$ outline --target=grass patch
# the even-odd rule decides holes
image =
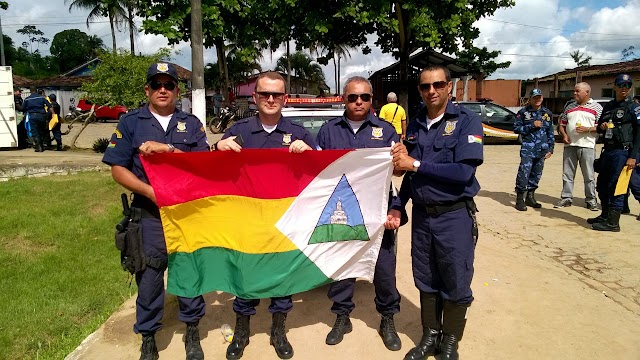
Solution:
[[[65,176],[19,179],[0,183],[0,212],[2,218],[0,228],[0,359],[62,359],[80,344],[85,337],[95,330],[136,290],[135,285],[129,288],[127,274],[121,269],[113,238],[115,225],[121,218],[119,195],[123,189],[114,182],[108,172],[92,172]]]

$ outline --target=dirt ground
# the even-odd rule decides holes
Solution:
[[[557,144],[556,153],[547,161],[537,196],[544,208],[520,213],[514,209],[514,183],[519,162],[518,145],[485,145],[485,162],[477,171],[482,190],[476,200],[479,208],[480,238],[476,251],[475,274],[472,286],[475,297],[460,350],[462,359],[640,359],[640,241],[637,235],[640,224],[635,218],[640,209],[636,201],[631,201],[632,214],[621,218],[621,233],[603,233],[592,231],[584,219],[598,214],[585,209],[581,174],[576,177],[574,206],[555,210],[552,205],[558,200],[562,184],[562,144]],[[409,225],[399,231],[397,277],[399,290],[402,296],[401,311],[394,319],[404,347],[397,353],[385,349],[377,333],[380,317],[375,310],[373,285],[365,282],[358,282],[355,296],[356,308],[352,315],[354,330],[337,346],[325,346],[324,339],[335,319],[330,310],[325,287],[294,296],[294,308],[287,319],[288,337],[294,348],[296,359],[326,360],[347,358],[366,359],[400,359],[421,337],[418,290],[414,287],[411,270]],[[135,301],[132,297],[74,352],[67,359],[139,359],[140,337],[133,333]],[[213,293],[206,296],[207,313],[200,326],[206,359],[223,359],[227,345],[219,329],[223,323],[233,324],[232,295]],[[177,303],[175,297],[168,295],[163,328],[157,335],[161,359],[184,359],[183,326],[177,319]],[[252,320],[250,344],[245,351],[244,359],[277,359],[269,340],[270,318],[264,300]],[[88,133],[108,137],[115,124],[96,124]]]

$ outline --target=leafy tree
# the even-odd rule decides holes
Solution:
[[[114,53],[117,53],[117,47],[115,33],[117,28],[119,28],[128,21],[127,12],[122,5],[121,0],[64,0],[65,5],[70,1],[69,10],[70,13],[74,8],[88,10],[90,11],[86,21],[87,28],[89,28],[90,22],[92,20],[104,17],[108,17],[110,24],[112,39],[112,49]]]
[[[359,0],[348,2],[348,7],[341,16],[347,14],[356,18],[359,23],[371,25],[378,37],[375,43],[383,52],[392,54],[400,61],[400,80],[403,85],[399,95],[401,104],[407,107],[409,60],[410,54],[422,48],[434,49],[445,53],[454,54],[458,52],[460,47],[464,49],[472,49],[472,43],[479,35],[479,29],[473,25],[479,18],[492,15],[499,7],[510,7],[514,5],[514,0],[444,0],[436,3],[431,1],[430,6],[425,6],[424,0],[399,0],[395,1],[377,0]]]
[[[476,98],[478,99],[482,98],[482,84],[485,78],[489,76],[497,70],[507,68],[510,66],[511,62],[509,61],[497,63],[493,60],[500,54],[500,51],[489,51],[486,47],[480,48],[474,46],[469,49],[460,51],[457,56],[457,63],[469,70],[473,75],[476,80]]]
[[[12,66],[17,60],[17,49],[15,48],[13,40],[8,35],[4,34],[3,35],[3,42],[5,54],[5,60],[7,65]]]
[[[29,41],[28,42],[24,41],[21,46],[28,50],[30,54],[34,54],[33,45],[35,43],[37,43],[35,52],[39,52],[39,44],[48,44],[50,40],[42,35],[45,35],[41,30],[37,29],[34,25],[26,25],[17,31],[19,34],[26,35]]]
[[[8,8],[8,2],[4,1],[0,1],[0,8],[4,10],[7,10]]]
[[[621,53],[622,55],[621,60],[625,61],[638,59],[638,57],[635,53],[635,47],[632,45],[622,50]]]
[[[571,57],[574,61],[578,67],[583,66],[589,66],[592,58],[592,56],[588,56],[587,57],[585,53],[580,52],[580,50],[575,50],[577,51],[571,52],[569,53]]]
[[[90,36],[83,32],[77,29],[70,29],[57,33],[54,37],[50,49],[50,53],[56,58],[59,69],[62,72],[72,69],[79,65],[83,64],[99,55],[104,49],[104,44],[101,38],[94,35]]]
[[[146,82],[146,73],[149,66],[152,63],[168,59],[170,53],[168,49],[162,49],[153,55],[141,56],[136,56],[129,53],[121,51],[115,54],[108,52],[103,53],[100,57],[100,63],[95,67],[93,75],[93,81],[83,84],[80,90],[87,93],[87,98],[94,103],[108,105],[122,104],[130,108],[137,108],[139,104],[146,101],[146,97],[142,89],[143,89]]]
[[[304,82],[317,82],[323,84],[325,79],[324,74],[320,65],[314,62],[310,56],[300,51],[298,51],[288,56],[285,54],[277,60],[276,66],[275,70],[285,72],[290,63],[290,69],[297,78]],[[301,93],[297,86],[298,82],[297,81],[295,89],[288,89],[293,93]],[[307,87],[307,93],[309,90],[307,85]]]

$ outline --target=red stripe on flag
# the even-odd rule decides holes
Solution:
[[[325,168],[351,150],[338,150],[306,151],[301,154],[292,154],[287,150],[245,149],[238,153],[231,151],[223,151],[188,153],[165,153],[141,157],[147,175],[155,191],[158,207],[178,204],[206,197],[221,195],[233,195],[265,199],[277,199],[297,196]],[[243,214],[237,214],[241,222]]]

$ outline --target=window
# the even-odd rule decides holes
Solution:
[[[511,114],[510,112],[498,106],[491,104],[486,104],[485,106],[485,110],[488,116],[505,117]]]
[[[615,96],[612,88],[603,88],[601,97],[610,98],[614,98]]]
[[[470,103],[472,104],[463,104],[462,106],[469,110],[470,111],[475,113],[480,116],[481,116],[481,108],[480,104]]]

